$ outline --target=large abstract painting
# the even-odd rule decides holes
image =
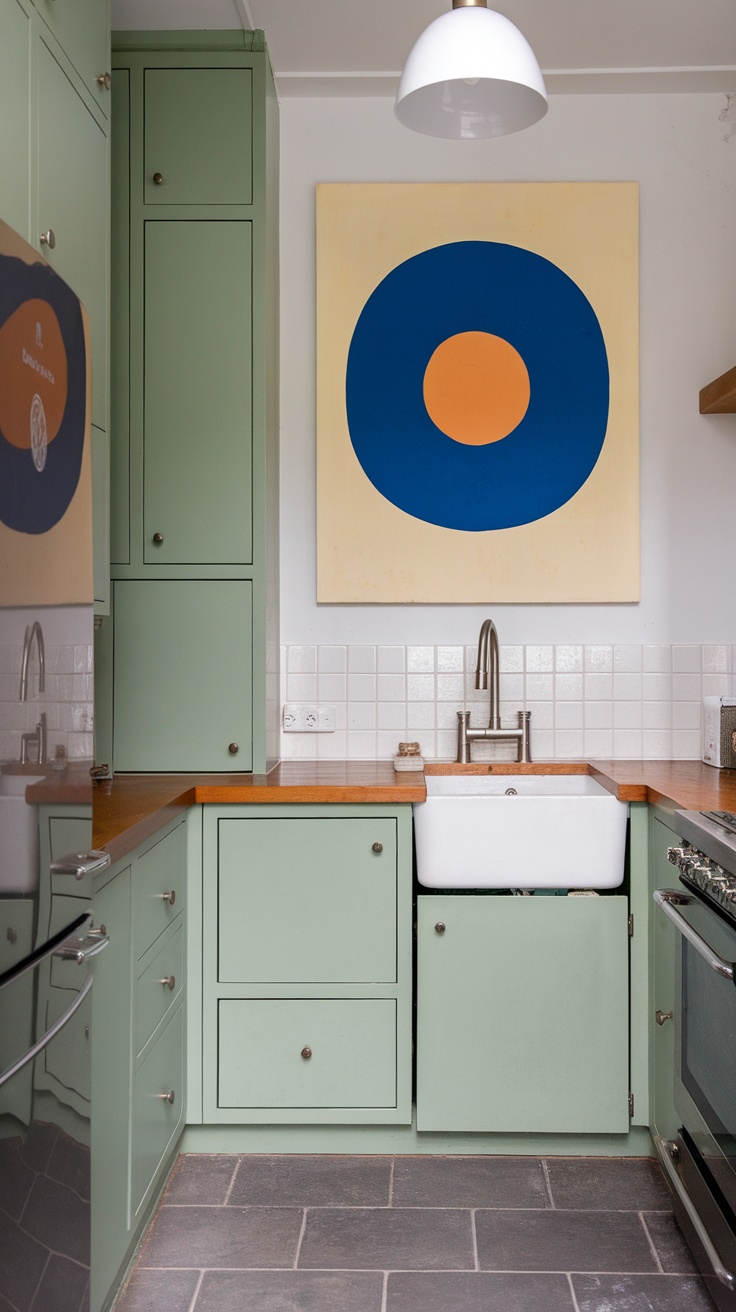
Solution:
[[[323,184],[317,194],[318,462],[318,600],[325,602],[633,602],[639,597],[638,406],[638,197],[636,184]]]

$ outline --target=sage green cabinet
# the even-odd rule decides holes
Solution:
[[[670,1139],[676,1137],[679,1121],[674,1104],[675,1030],[677,1005],[676,990],[676,930],[670,921],[652,903],[650,941],[650,968],[652,984],[650,1023],[650,1095],[652,1128],[661,1138]],[[677,872],[667,860],[667,848],[681,844],[681,838],[654,813],[650,811],[650,858],[652,890],[679,886]]]
[[[0,133],[0,217],[25,238],[30,239],[29,225],[32,169],[31,160],[31,53],[33,46],[32,6],[19,0],[0,0],[0,114],[4,128]]]
[[[114,656],[113,749],[117,771],[246,771],[252,769],[252,681],[251,676],[252,590],[249,582],[236,580],[118,580],[114,585]]]
[[[472,895],[418,896],[417,1029],[417,1126],[418,1130],[565,1133],[626,1133],[629,1128],[628,975],[628,902],[624,896],[568,897]]]
[[[412,843],[410,806],[260,806],[207,807],[204,814],[202,1091],[204,1123],[273,1123],[408,1124],[411,1119],[412,1001]]]
[[[94,959],[92,1079],[94,1114],[92,1125],[92,1271],[91,1312],[99,1312],[123,1272],[163,1182],[184,1125],[186,1101],[184,1015],[186,957],[185,945],[186,823],[179,819],[96,880],[93,896],[95,922],[104,924],[110,939],[107,949]]]
[[[105,74],[109,76],[110,56],[109,6],[99,0],[33,0],[37,10],[64,51],[86,90],[95,100],[105,115],[109,113],[109,89],[105,81]]]
[[[113,725],[110,752],[115,770],[264,771],[277,759],[279,734],[277,317],[278,291],[277,107],[263,32],[199,33],[158,33],[118,33],[114,58],[113,186],[112,575],[115,581],[114,632],[101,639],[100,669],[110,670],[97,723]],[[150,607],[144,582],[161,584],[156,615]],[[168,668],[153,655],[163,647],[175,663]],[[190,584],[191,603],[182,599],[182,584]]]

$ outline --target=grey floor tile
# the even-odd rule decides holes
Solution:
[[[550,1204],[540,1160],[529,1157],[428,1157],[399,1157],[395,1159],[393,1193],[393,1206],[438,1207],[505,1207],[544,1208]]]
[[[155,1218],[142,1250],[141,1265],[151,1267],[204,1268],[290,1267],[294,1263],[303,1216],[302,1210],[281,1208],[188,1207],[162,1206]]]
[[[48,1250],[29,1236],[13,1221],[0,1211],[0,1288],[7,1297],[9,1307],[25,1309],[30,1307],[48,1258]]]
[[[75,1191],[43,1175],[38,1175],[35,1180],[22,1216],[22,1226],[27,1233],[50,1250],[79,1262],[89,1264],[89,1225],[90,1207],[89,1202],[82,1200]]]
[[[32,1304],[33,1312],[79,1312],[82,1307],[90,1308],[86,1296],[89,1279],[89,1269],[56,1255],[51,1255]]]
[[[230,1198],[232,1204],[318,1206],[388,1206],[391,1169],[391,1157],[321,1156],[246,1156],[240,1164]]]
[[[660,1169],[652,1158],[551,1158],[547,1161],[553,1204],[558,1208],[616,1210],[671,1209],[671,1200]]]
[[[480,1268],[487,1270],[501,1270],[645,1272],[656,1271],[656,1265],[643,1227],[637,1214],[618,1212],[508,1210],[504,1211],[478,1211],[475,1217]]]
[[[180,1156],[168,1183],[164,1197],[167,1204],[223,1204],[240,1158],[234,1155],[185,1155]]]
[[[170,1270],[160,1271],[137,1269],[133,1272],[122,1297],[115,1306],[115,1312],[188,1312],[199,1278],[199,1272]]]
[[[422,1273],[390,1274],[388,1279],[386,1312],[573,1312],[573,1303],[567,1279],[564,1275],[525,1275],[476,1272],[470,1273]]]
[[[383,1275],[377,1272],[340,1272],[330,1273],[298,1270],[287,1272],[206,1272],[194,1312],[381,1312],[382,1303]]]
[[[668,1273],[687,1274],[697,1272],[697,1266],[687,1246],[673,1214],[665,1212],[643,1213],[644,1220],[664,1271]]]
[[[3,1187],[0,1199],[0,1208],[16,1221],[21,1215],[35,1178],[35,1174],[23,1161],[18,1150],[20,1141],[12,1138],[0,1141],[0,1175]]]
[[[579,1312],[716,1312],[702,1281],[691,1277],[675,1276],[576,1276],[572,1278]]]
[[[306,1268],[363,1268],[423,1270],[473,1269],[471,1212],[458,1210],[400,1209],[316,1209],[307,1213],[307,1221],[298,1266]]]

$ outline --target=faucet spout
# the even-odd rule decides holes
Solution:
[[[28,701],[28,676],[31,653],[35,637],[38,655],[38,693],[45,691],[45,652],[43,634],[40,622],[36,620],[33,625],[26,627],[22,657],[20,684],[20,702]]]
[[[500,729],[499,652],[497,631],[492,620],[488,618],[483,623],[479,634],[477,663],[475,677],[475,687],[479,690],[490,689],[489,706],[489,729]]]

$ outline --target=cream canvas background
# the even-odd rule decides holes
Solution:
[[[322,602],[407,603],[472,602],[631,602],[639,599],[638,324],[638,189],[635,183],[450,183],[446,184],[320,184],[317,189],[317,388],[318,600]],[[360,311],[379,282],[399,263],[434,246],[465,239],[503,242],[531,250],[556,264],[582,289],[597,315],[606,344],[611,380],[609,425],[601,455],[587,482],[567,504],[542,520],[517,528],[476,533],[440,528],[417,519],[396,508],[375,489],[363,472],[350,443],[345,406],[345,378],[349,345]]]

